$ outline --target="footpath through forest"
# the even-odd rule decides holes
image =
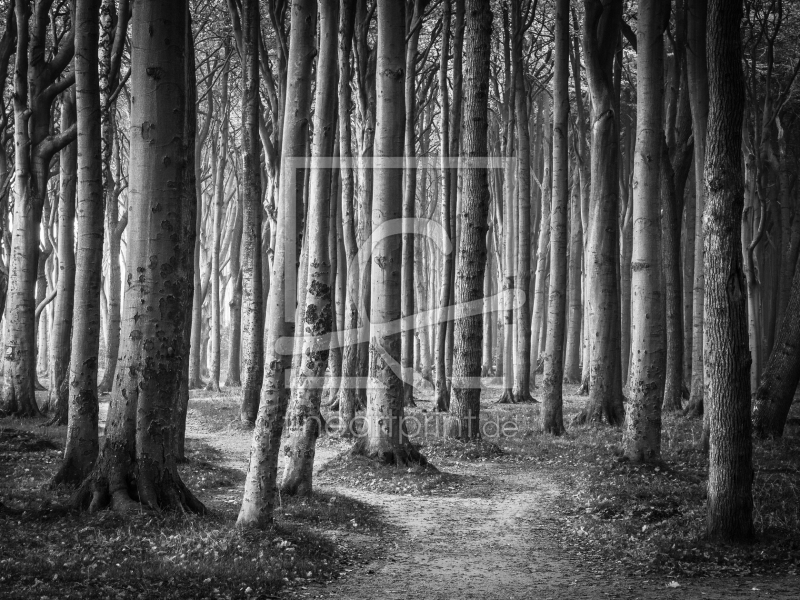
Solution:
[[[342,442],[326,441],[317,445],[315,486],[318,491],[345,495],[377,508],[388,527],[379,533],[334,532],[335,537],[360,551],[360,560],[337,581],[330,584],[310,583],[285,589],[282,597],[399,600],[593,598],[798,598],[799,577],[740,577],[720,578],[610,577],[591,560],[564,549],[565,526],[559,518],[558,504],[571,492],[532,463],[501,463],[494,461],[451,461],[441,470],[455,473],[468,484],[438,491],[435,495],[397,494],[363,480],[353,486],[353,479],[333,477],[323,468],[347,448]],[[250,437],[237,428],[209,430],[208,424],[213,422],[192,409],[188,423],[188,438],[218,449],[230,469],[245,471]]]

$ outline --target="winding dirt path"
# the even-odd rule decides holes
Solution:
[[[543,473],[523,464],[461,463],[457,467],[459,475],[472,475],[488,482],[466,492],[453,492],[453,496],[416,496],[388,494],[320,481],[317,485],[320,490],[346,495],[376,507],[391,527],[378,539],[355,533],[347,533],[349,545],[381,547],[385,556],[358,567],[333,584],[288,588],[282,595],[288,598],[339,598],[349,600],[485,600],[633,598],[703,598],[725,600],[733,598],[798,598],[799,577],[774,578],[756,577],[719,579],[688,579],[673,583],[667,579],[619,578],[612,581],[594,572],[590,559],[582,560],[562,549],[557,538],[563,527],[556,517],[555,506],[566,492]],[[236,428],[209,430],[202,414],[190,408],[187,437],[209,444],[221,451],[226,467],[246,471],[250,435]],[[316,465],[317,469],[343,449],[335,444],[323,444],[317,450]]]

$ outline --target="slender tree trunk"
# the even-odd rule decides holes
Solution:
[[[582,226],[580,218],[580,180],[577,164],[574,164],[572,172],[572,185],[569,218],[569,255],[567,293],[568,324],[567,329],[564,371],[564,383],[579,384],[581,380],[581,370],[580,366],[582,337],[581,336],[583,308],[581,283],[582,275],[583,235]]]
[[[551,230],[550,241],[550,281],[548,311],[548,326],[549,330],[544,357],[542,426],[545,432],[558,435],[564,432],[563,414],[564,333],[565,329],[567,278],[567,246],[568,240],[567,221],[569,206],[568,139],[569,91],[569,0],[558,0],[555,9],[555,52],[553,96],[553,174],[552,206],[549,223],[542,221],[542,229],[549,226]]]
[[[73,297],[75,285],[75,212],[77,168],[77,151],[76,144],[70,144],[61,151],[59,165],[60,183],[59,187],[60,193],[58,227],[58,265],[59,271],[52,332],[48,410],[52,413],[52,424],[67,425],[68,403],[68,394],[62,394],[62,383],[68,378],[73,317]],[[62,130],[68,128],[76,119],[74,99],[71,92],[62,94],[61,121]]]
[[[83,505],[91,494],[90,511],[110,503],[115,510],[138,510],[139,504],[153,509],[176,508],[203,511],[203,507],[184,486],[177,471],[176,443],[181,378],[185,376],[185,319],[190,315],[192,267],[191,229],[194,222],[193,202],[185,174],[189,131],[185,121],[187,84],[188,6],[182,1],[167,3],[152,0],[138,0],[132,19],[131,87],[141,94],[132,106],[131,120],[129,181],[130,207],[125,304],[122,326],[120,362],[107,422],[105,442],[92,476],[85,481],[75,500]],[[158,224],[153,222],[152,213],[161,210]]]
[[[342,188],[341,192],[343,237],[347,268],[346,275],[345,328],[342,356],[342,381],[339,392],[339,423],[341,436],[350,437],[355,433],[351,430],[358,402],[358,390],[351,380],[359,374],[359,335],[363,315],[359,315],[360,270],[355,225],[354,188],[354,177],[350,112],[352,106],[350,85],[351,73],[350,65],[355,17],[355,0],[341,0],[338,51],[339,80],[338,84],[339,132]]]
[[[405,58],[405,131],[404,156],[409,162],[404,169],[403,202],[402,217],[408,220],[403,232],[402,277],[402,303],[401,314],[404,322],[413,325],[414,302],[414,238],[412,234],[411,221],[415,215],[417,170],[416,165],[415,119],[417,115],[416,104],[416,62],[424,3],[423,0],[414,0],[412,13],[406,15],[408,41],[406,45]],[[405,406],[414,406],[413,385],[413,353],[414,331],[412,326],[403,327],[401,342],[401,366],[404,372],[403,399]]]
[[[225,186],[225,172],[227,165],[228,146],[229,112],[228,91],[229,59],[231,51],[230,41],[227,41],[226,57],[221,79],[221,108],[222,120],[220,126],[220,139],[216,167],[216,178],[212,201],[212,220],[211,261],[211,343],[212,351],[210,377],[206,389],[210,391],[219,391],[220,372],[221,366],[221,295],[225,291],[221,289],[221,274],[220,263],[222,228],[222,221],[224,216]]]
[[[240,420],[248,424],[255,423],[259,409],[259,392],[262,388],[265,364],[264,355],[266,341],[262,273],[262,202],[260,168],[260,157],[261,151],[258,134],[258,115],[260,108],[259,94],[260,84],[258,63],[259,51],[260,19],[259,4],[250,0],[242,0],[242,21],[244,56],[242,73],[243,157],[244,170],[243,179],[244,196],[243,200],[242,275],[242,301],[241,344],[243,380]],[[283,141],[281,153],[291,149]],[[281,182],[289,175],[281,168]]]
[[[637,127],[633,190],[633,228],[631,334],[630,394],[626,417],[623,444],[625,457],[634,462],[656,462],[660,460],[661,429],[661,412],[663,400],[666,362],[666,340],[663,308],[661,240],[661,179],[663,132],[662,126],[664,85],[662,0],[640,0],[637,26]]]
[[[306,279],[299,283],[306,288],[301,316],[302,325],[301,360],[294,373],[287,419],[287,441],[284,448],[285,463],[281,491],[289,494],[310,495],[312,491],[312,476],[316,440],[320,432],[320,405],[323,379],[328,365],[329,345],[328,337],[333,328],[333,309],[331,300],[332,266],[328,249],[331,202],[336,202],[331,196],[331,172],[325,166],[333,152],[336,123],[337,6],[335,0],[318,0],[319,32],[317,71],[314,106],[314,137],[309,184],[309,201],[305,244],[308,264]]]
[[[517,202],[518,229],[517,236],[519,247],[516,266],[517,274],[517,287],[527,293],[530,287],[531,253],[531,172],[530,141],[528,103],[524,74],[523,50],[524,26],[520,3],[513,3],[512,8],[513,35],[512,40],[512,59],[514,63],[515,106],[517,143],[518,147]],[[513,394],[514,403],[534,402],[530,393],[531,381],[531,373],[530,298],[516,308],[515,324],[517,328],[516,356],[518,360],[518,367],[515,371]]]
[[[741,171],[741,132],[745,103],[740,30],[742,6],[719,0],[708,0],[708,44],[709,102],[707,150],[705,154],[704,189],[706,201],[704,216],[704,283],[705,299],[704,364],[708,377],[708,393],[705,398],[709,425],[709,468],[707,512],[707,530],[710,537],[728,540],[750,539],[754,536],[752,484],[753,480],[749,373],[750,361],[747,336],[745,294],[739,226],[743,210],[743,183]]]
[[[461,166],[463,187],[459,251],[461,266],[456,276],[455,301],[453,380],[450,413],[449,434],[460,439],[475,439],[481,436],[479,415],[480,407],[480,391],[482,321],[484,317],[478,310],[482,294],[487,257],[486,237],[490,201],[488,171],[481,163],[488,154],[487,138],[492,16],[489,0],[466,0],[465,60],[465,88],[464,109],[465,123],[462,154],[469,162]],[[468,303],[474,304],[473,311],[468,311]]]
[[[100,333],[100,303],[104,217],[101,148],[101,115],[98,68],[99,20],[100,0],[76,0],[75,39],[76,107],[78,128],[77,145],[77,241],[73,328],[71,354],[67,437],[62,465],[54,478],[56,482],[80,483],[91,471],[98,452],[98,361]]]
[[[113,180],[111,161],[115,147],[115,101],[111,96],[116,92],[120,77],[120,67],[130,16],[129,0],[121,0],[118,12],[113,0],[103,0],[100,9],[100,39],[99,66],[103,173],[103,187],[105,198],[105,240],[108,269],[106,273],[107,287],[107,317],[105,323],[104,345],[103,349],[105,366],[102,379],[98,386],[98,392],[110,392],[113,385],[119,351],[121,306],[121,274],[119,261],[122,236],[127,224],[127,212],[120,218],[118,200],[121,191],[120,170],[117,168],[117,181]],[[119,150],[115,159],[119,163]]]
[[[229,339],[226,380],[224,386],[229,387],[241,387],[241,331],[242,287],[241,250],[241,242],[243,227],[242,208],[242,193],[238,192],[238,204],[231,242],[229,267],[233,284],[231,299],[229,303],[230,316]]]
[[[704,319],[704,284],[703,241],[704,231],[702,218],[705,202],[703,175],[706,147],[706,134],[709,105],[708,74],[706,62],[706,22],[707,0],[688,0],[687,9],[687,63],[694,143],[694,157],[696,192],[695,201],[695,254],[693,295],[692,374],[689,403],[686,409],[687,414],[697,416],[703,413],[704,383],[705,376],[703,367]]]
[[[795,268],[789,300],[785,310],[784,317],[779,329],[774,348],[762,374],[761,381],[754,398],[753,423],[755,431],[760,437],[782,436],[791,405],[800,380],[800,321],[797,317],[800,312],[800,262]]]
[[[264,341],[264,381],[253,435],[244,495],[237,522],[240,527],[267,527],[272,521],[280,443],[287,406],[289,388],[286,378],[291,362],[292,344],[283,349],[278,343],[281,338],[291,336],[293,329],[290,316],[295,308],[286,305],[287,273],[297,267],[287,260],[288,245],[295,244],[298,190],[302,188],[298,181],[301,175],[297,166],[307,155],[308,132],[311,103],[312,73],[316,26],[316,3],[312,0],[297,0],[292,6],[285,107],[282,131],[281,174],[276,221],[275,246],[267,307]],[[258,5],[257,0],[245,0],[243,21],[253,40],[258,40],[258,23],[254,19]],[[256,54],[247,67],[248,98],[253,108],[257,108],[257,77]],[[247,131],[254,137],[257,133],[257,116],[254,110],[247,113]],[[257,177],[258,151],[247,155],[252,173]]]
[[[451,11],[451,0],[442,0],[442,46],[439,71],[440,136],[441,168],[441,187],[440,218],[443,234],[447,241],[453,243],[454,233],[450,216],[452,199],[451,188],[454,179],[450,176],[450,147],[448,142],[450,135],[449,93],[447,81]],[[451,296],[452,275],[455,259],[455,249],[444,255],[436,328],[435,407],[437,411],[447,411],[449,407],[449,392],[446,369],[446,347],[449,307]]]
[[[31,192],[31,161],[29,151],[31,143],[27,111],[28,85],[27,75],[28,63],[30,0],[16,0],[15,7],[17,22],[17,46],[14,85],[15,145],[15,191],[12,241],[9,262],[9,278],[5,319],[6,323],[6,339],[4,379],[2,398],[3,412],[25,417],[37,416],[39,412],[35,397],[35,336],[34,299],[36,280],[36,258],[38,254],[35,201]]]

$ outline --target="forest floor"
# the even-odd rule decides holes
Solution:
[[[315,491],[313,499],[278,498],[275,529],[266,533],[240,532],[233,527],[241,499],[251,434],[238,424],[238,393],[193,392],[187,423],[187,463],[181,466],[182,477],[211,511],[207,516],[143,514],[123,517],[107,510],[88,516],[67,509],[68,490],[44,487],[57,466],[66,428],[42,426],[46,422],[0,419],[0,598],[338,598],[395,600],[565,598],[796,598],[800,580],[800,432],[794,419],[782,441],[755,443],[755,518],[760,537],[748,546],[721,546],[703,539],[706,461],[698,446],[701,422],[666,415],[662,440],[664,463],[649,468],[629,464],[618,458],[620,429],[573,426],[568,423],[585,402],[571,385],[565,391],[566,435],[555,439],[538,432],[538,405],[499,405],[500,388],[487,379],[482,401],[483,443],[470,445],[438,437],[441,416],[434,413],[429,389],[417,389],[417,407],[407,410],[423,427],[409,429],[435,469],[384,467],[349,454],[350,442],[326,435],[317,442]],[[105,395],[100,418],[108,408]]]

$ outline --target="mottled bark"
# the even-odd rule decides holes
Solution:
[[[75,499],[82,506],[91,498],[89,509],[94,511],[109,503],[116,510],[137,510],[140,504],[153,509],[187,509],[199,511],[204,509],[183,484],[177,471],[176,434],[181,379],[184,375],[186,344],[185,321],[191,313],[192,248],[189,242],[194,222],[193,202],[186,190],[187,127],[185,122],[187,81],[188,7],[184,1],[164,3],[153,0],[138,0],[132,19],[131,87],[140,92],[132,106],[130,140],[130,210],[120,360],[106,426],[105,442],[92,475],[84,482]],[[156,223],[151,216],[160,214]]]
[[[286,433],[284,473],[280,490],[287,494],[310,495],[312,491],[312,478],[316,440],[320,433],[320,407],[323,379],[328,365],[329,343],[327,337],[333,329],[332,288],[332,267],[329,251],[330,206],[336,199],[332,197],[331,172],[326,166],[333,152],[336,123],[337,6],[335,0],[318,0],[319,29],[313,125],[314,137],[311,153],[311,169],[309,177],[309,202],[306,221],[305,247],[307,254],[307,273],[304,281],[298,282],[306,288],[300,314],[302,338],[299,355],[293,374],[290,402],[286,419]]]

